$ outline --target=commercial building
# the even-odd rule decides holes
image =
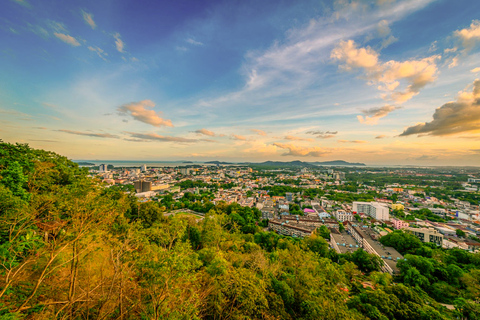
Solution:
[[[389,209],[387,205],[376,202],[353,202],[352,211],[355,213],[362,213],[366,214],[375,219],[378,220],[388,221],[389,219]]]
[[[442,246],[443,242],[443,238],[444,238],[442,234],[433,228],[410,228],[410,227],[405,229],[405,231],[414,235],[422,241],[422,242],[427,243],[434,243],[438,245],[438,246]]]

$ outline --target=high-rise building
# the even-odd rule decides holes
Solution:
[[[144,163],[141,167],[141,170],[142,172],[147,171],[147,167]]]
[[[107,168],[109,167],[105,164],[100,164],[99,167],[99,172],[107,172],[108,170]]]
[[[179,172],[183,175],[188,175],[190,174],[190,170],[192,169],[183,167],[179,169]]]
[[[388,221],[389,219],[389,208],[384,204],[383,204],[376,202],[353,202],[352,212],[357,213],[362,213],[366,214],[375,219],[379,220]]]

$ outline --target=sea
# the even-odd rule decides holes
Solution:
[[[96,166],[103,164],[108,165],[112,165],[115,167],[140,167],[145,164],[148,167],[177,167],[181,166],[202,165],[207,165],[212,166],[216,164],[202,162],[192,161],[149,161],[127,160],[71,160],[76,163],[79,163],[81,167],[86,166],[87,167],[91,165],[85,165],[81,163],[90,163]]]

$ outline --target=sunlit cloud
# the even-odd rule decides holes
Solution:
[[[195,130],[194,132],[201,135],[212,136],[212,137],[215,136],[215,133],[209,130],[203,128],[201,129]]]
[[[419,93],[422,88],[436,80],[438,71],[436,61],[442,57],[438,55],[432,56],[418,60],[409,60],[401,62],[393,60],[383,63],[379,59],[379,54],[370,47],[358,48],[356,43],[352,40],[342,41],[331,51],[331,58],[336,61],[340,62],[339,69],[346,71],[351,71],[355,69],[363,69],[364,76],[369,82],[369,84],[378,84],[378,89],[387,92],[383,97],[387,100],[392,100],[399,103],[406,102]],[[402,91],[396,89],[401,85],[400,81],[406,81],[407,87]]]
[[[103,138],[110,138],[119,139],[119,136],[106,133],[98,133],[84,132],[69,130],[65,129],[61,129],[56,131],[72,134],[77,135],[94,137]]]
[[[309,138],[304,138],[288,135],[284,137],[285,140],[300,141],[310,141],[310,142],[314,141],[313,139]]]
[[[312,157],[321,157],[325,155],[330,153],[330,151],[323,149],[319,147],[304,147],[291,144],[275,143],[273,143],[273,145],[279,148],[287,150],[289,150],[281,155],[284,156],[291,156]]]
[[[153,141],[172,142],[189,143],[193,143],[198,141],[200,140],[194,139],[171,136],[165,136],[154,133],[141,133],[129,132],[125,132],[125,133],[130,135],[131,137],[139,139],[143,141],[148,140]]]
[[[327,131],[311,130],[313,131],[308,131],[305,133],[310,134],[317,136],[316,137],[316,138],[323,139],[327,139],[335,137],[338,133],[338,131]]]
[[[73,46],[76,47],[81,45],[75,38],[71,36],[66,34],[60,33],[55,32],[54,35],[58,38],[64,42]]]
[[[99,57],[105,61],[107,61],[106,56],[108,56],[108,53],[104,52],[104,50],[98,47],[94,47],[90,46],[87,48],[91,51],[96,53]]]
[[[93,29],[97,28],[96,27],[96,24],[93,19],[93,15],[82,10],[82,15],[85,22]]]
[[[478,20],[473,20],[469,28],[465,28],[454,32],[454,35],[460,39],[464,48],[467,50],[471,50],[480,40],[480,21]]]
[[[153,126],[158,127],[164,126],[173,127],[171,120],[161,118],[154,110],[146,109],[155,107],[155,103],[150,100],[142,100],[142,101],[125,104],[116,109],[122,114],[128,114],[136,120]]]
[[[371,108],[367,110],[363,110],[362,113],[363,111],[364,116],[357,115],[357,119],[358,119],[360,123],[368,124],[369,125],[373,125],[377,124],[379,120],[398,108],[398,107],[393,106],[391,105],[387,105],[379,108]]]
[[[243,141],[247,140],[246,137],[239,135],[233,134],[229,137],[233,140],[238,140]]]
[[[418,135],[423,134],[437,136],[451,135],[465,132],[480,133],[480,80],[475,80],[472,91],[471,92],[463,91],[459,93],[456,101],[447,103],[435,110],[432,121],[419,124],[409,127],[402,132],[399,136]]]
[[[358,144],[362,144],[367,143],[367,141],[359,140],[336,140],[340,143],[347,143]]]
[[[257,134],[262,136],[266,136],[267,135],[265,131],[257,129],[251,129],[251,131],[256,133]]]
[[[121,38],[121,35],[118,33],[116,33],[112,36],[115,38],[115,42],[116,48],[120,53],[123,53],[124,51],[124,45],[125,45]]]

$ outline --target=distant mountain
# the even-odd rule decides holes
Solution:
[[[75,162],[80,166],[95,166],[95,165],[94,163],[79,161],[81,162]]]
[[[290,168],[309,167],[316,167],[315,165],[297,160],[295,161],[286,162],[276,161],[268,161],[260,163],[251,163],[247,164],[250,166],[259,167],[279,167],[277,168],[284,167]]]
[[[316,162],[311,162],[309,163],[318,166],[367,166],[363,163],[352,163],[341,160],[333,160],[335,161]]]
[[[232,163],[226,162],[216,161],[209,161],[204,163],[209,164],[214,164],[219,165],[234,164]]]

